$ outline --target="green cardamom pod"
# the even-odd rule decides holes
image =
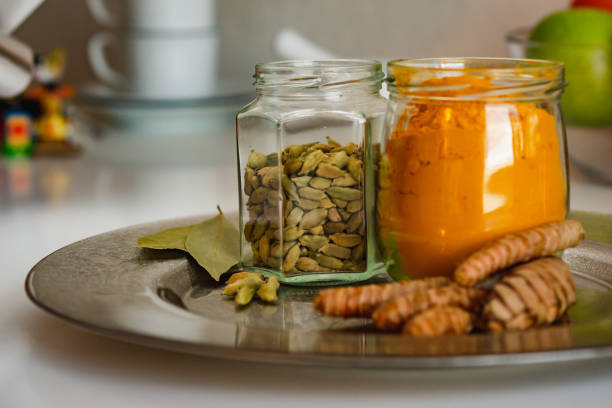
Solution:
[[[292,270],[295,266],[297,261],[300,256],[300,247],[299,245],[295,245],[288,251],[283,262],[283,271],[287,272],[288,271]]]
[[[344,151],[340,151],[338,152],[330,153],[329,156],[328,162],[335,165],[337,167],[341,169],[342,169],[348,164],[349,158],[346,152]]]
[[[327,191],[330,196],[334,198],[338,198],[347,201],[351,201],[361,199],[362,195],[362,191],[358,189],[346,187],[330,187]]]
[[[361,180],[362,166],[362,161],[351,157],[348,162],[347,167],[348,170],[351,175],[355,180],[359,181]]]
[[[334,244],[328,243],[321,247],[318,251],[326,255],[331,256],[342,259],[349,259],[351,256],[351,249]]]
[[[300,223],[300,228],[305,229],[310,229],[314,227],[323,223],[327,217],[327,209],[322,208],[318,208],[310,211],[304,215]]]
[[[310,210],[315,209],[320,207],[320,203],[321,202],[312,200],[304,199],[299,199],[299,200],[295,202],[295,205],[300,208],[304,210]]]
[[[302,198],[319,201],[327,197],[325,193],[321,190],[315,188],[309,187],[303,187],[299,189],[298,190],[298,195]]]
[[[335,178],[332,183],[333,186],[348,187],[353,186],[358,184],[358,181],[353,178],[350,174],[346,174],[342,176]]]
[[[247,160],[247,166],[253,169],[259,169],[264,167],[266,163],[266,157],[267,156],[262,153],[251,151],[251,152]]]
[[[327,188],[331,185],[331,180],[326,178],[318,177],[314,177],[309,182],[310,186],[316,189],[323,190]]]
[[[246,202],[249,204],[258,204],[263,202],[267,197],[268,191],[270,191],[270,189],[265,187],[259,187],[254,190],[250,196],[248,201]]]
[[[301,220],[304,214],[304,212],[301,208],[297,207],[294,207],[289,213],[289,214],[286,218],[286,225],[289,226],[297,226]]]
[[[266,302],[275,302],[278,298],[277,292],[280,285],[278,281],[275,277],[269,277],[266,282],[259,286],[257,292],[257,296],[262,300]]]
[[[336,258],[329,256],[321,254],[316,255],[316,259],[319,264],[320,265],[324,267],[330,268],[334,270],[339,270],[343,267],[343,262],[340,260]]]
[[[313,150],[305,156],[303,164],[299,173],[301,175],[305,175],[314,170],[325,157],[325,154],[320,150]]]
[[[300,244],[312,250],[317,250],[329,242],[329,238],[323,235],[304,235],[299,238]]]
[[[363,237],[358,234],[335,233],[330,236],[331,239],[334,243],[343,247],[355,247],[363,242]]]
[[[363,211],[358,211],[360,212],[353,213],[349,219],[347,223],[347,232],[352,233],[358,230],[359,228],[363,223]]]
[[[336,208],[330,208],[327,215],[328,219],[333,222],[338,222],[342,221],[342,218],[340,214]]]
[[[361,200],[353,200],[348,203],[346,207],[346,210],[351,213],[356,212],[362,209],[363,208],[363,204]]]
[[[324,226],[325,233],[329,235],[345,231],[347,226],[344,222],[327,222]]]
[[[361,243],[352,249],[351,255],[351,259],[355,262],[357,262],[363,259],[364,259],[365,251],[365,243],[362,241]]]
[[[298,177],[291,177],[291,181],[298,187],[306,187],[309,183],[312,178],[311,176],[302,176]]]
[[[245,282],[238,290],[234,299],[235,303],[240,306],[245,306],[250,303],[254,295],[259,288],[262,284],[262,280],[250,278],[245,278]]]
[[[299,270],[308,272],[317,271],[319,267],[319,265],[317,261],[311,258],[307,257],[300,257],[297,262],[295,267]]]
[[[316,170],[316,175],[320,177],[331,179],[338,178],[336,177],[341,177],[347,174],[345,171],[337,167],[336,165],[327,163],[321,163]]]
[[[296,187],[288,177],[284,174],[283,174],[281,178],[281,183],[282,181],[283,188],[288,197],[293,200],[299,200],[299,197],[297,193],[297,189]]]

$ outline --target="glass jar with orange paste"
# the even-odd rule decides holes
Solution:
[[[435,59],[396,60],[389,63],[387,80],[390,96],[383,141],[372,141],[378,150],[376,203],[378,235],[384,257],[390,262],[390,274],[395,277],[418,277],[451,274],[460,261],[488,241],[507,233],[566,218],[568,193],[565,135],[559,100],[564,87],[563,64],[554,62],[530,60],[470,58]]]

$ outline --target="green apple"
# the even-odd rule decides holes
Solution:
[[[565,63],[566,77],[569,84],[562,99],[562,106],[564,115],[569,124],[588,126],[598,126],[612,124],[612,13],[600,10],[583,8],[575,8],[554,13],[543,20],[532,30],[530,37],[531,43],[527,45],[526,54],[530,58],[561,61]]]

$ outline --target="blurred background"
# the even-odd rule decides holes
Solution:
[[[506,34],[520,27],[532,27],[549,14],[569,7],[569,0],[516,1],[460,0],[388,0],[384,1],[348,0],[323,1],[309,0],[128,0],[44,0],[10,35],[30,47],[35,54],[37,78],[24,94],[1,101],[5,136],[0,168],[0,221],[15,228],[38,228],[51,248],[91,234],[124,225],[170,217],[213,212],[217,203],[227,212],[238,209],[235,158],[235,114],[254,97],[252,78],[255,63],[283,59],[330,57],[373,57],[383,60],[414,57],[459,56],[509,56]],[[592,172],[587,166],[572,168],[572,179],[582,183],[573,186],[572,206],[583,209],[600,209],[611,201],[606,170]],[[609,165],[608,150],[595,148],[599,161]],[[87,218],[88,226],[71,221],[80,215]],[[30,0],[8,4],[37,3],[41,0]],[[610,147],[609,128],[603,141]],[[584,141],[595,131],[588,129]],[[9,140],[19,141],[12,148]]]
[[[275,50],[275,39],[282,29],[289,27],[332,52],[342,57],[371,56],[393,58],[451,56],[507,56],[504,34],[517,27],[534,25],[544,16],[567,6],[569,0],[516,0],[510,1],[466,0],[387,0],[383,1],[353,0],[322,1],[318,0],[221,0],[216,3],[215,22],[220,41],[219,65],[222,72],[249,84],[255,63],[282,58]],[[24,24],[16,30],[15,36],[43,53],[61,44],[70,57],[66,70],[66,80],[76,83],[86,82],[95,78],[87,57],[86,49],[91,36],[105,28],[92,17],[85,0],[46,0]]]

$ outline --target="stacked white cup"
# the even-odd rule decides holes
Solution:
[[[217,70],[219,47],[215,13],[215,0],[88,0],[89,9],[96,21],[106,29],[90,38],[88,46],[89,61],[98,81],[119,94],[139,99],[189,99],[210,97],[217,93]]]

